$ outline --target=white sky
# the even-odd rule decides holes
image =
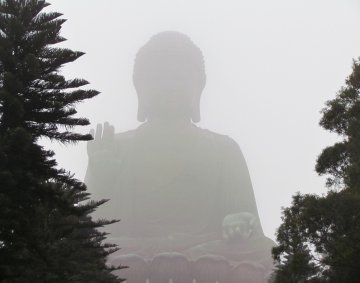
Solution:
[[[90,118],[93,127],[98,123],[108,121],[113,124],[118,132],[136,127],[137,101],[131,78],[134,57],[137,51],[153,34],[166,30],[175,30],[187,34],[202,49],[205,59],[207,75],[207,85],[203,93],[200,126],[232,137],[238,142],[246,158],[251,175],[259,212],[265,234],[274,239],[275,230],[281,223],[280,216],[281,206],[288,206],[295,192],[325,193],[324,178],[318,177],[314,170],[316,158],[324,147],[336,141],[337,137],[324,131],[318,124],[325,101],[333,98],[351,71],[352,59],[360,56],[360,2],[356,0],[224,0],[220,1],[199,0],[48,0],[52,4],[47,10],[62,12],[67,20],[61,33],[69,40],[62,46],[86,52],[85,56],[65,67],[63,71],[67,78],[81,77],[91,81],[90,87],[102,92],[98,97],[85,102],[78,107],[79,115]],[[86,144],[66,146],[46,143],[56,151],[56,157],[60,165],[83,179],[87,165]],[[90,127],[77,129],[81,132],[88,131]]]

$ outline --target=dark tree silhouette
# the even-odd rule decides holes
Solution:
[[[283,210],[283,222],[279,228],[277,234],[278,246],[273,249],[273,256],[278,268],[275,273],[275,282],[288,282],[292,275],[297,280],[290,282],[337,282],[354,283],[359,281],[360,275],[359,263],[360,259],[360,126],[360,61],[354,61],[351,75],[347,78],[345,87],[342,88],[334,99],[327,102],[320,123],[322,127],[341,136],[342,141],[324,149],[318,158],[315,170],[321,175],[329,175],[327,186],[331,189],[325,196],[307,195],[294,195],[292,206]]]
[[[72,62],[84,54],[56,46],[65,39],[59,35],[61,27],[65,21],[60,13],[42,12],[49,4],[41,0],[0,0],[0,282],[121,282],[110,272],[116,268],[106,266],[106,257],[118,249],[115,245],[103,243],[107,234],[97,229],[117,221],[102,220],[94,221],[89,215],[107,200],[90,201],[85,185],[64,170],[56,168],[56,163],[53,152],[45,149],[38,144],[40,138],[47,138],[64,143],[73,143],[92,139],[91,135],[72,132],[74,126],[89,125],[88,119],[75,117],[77,103],[97,95],[98,91],[81,89],[89,83],[82,79],[67,80],[60,74],[60,69],[64,64]]]

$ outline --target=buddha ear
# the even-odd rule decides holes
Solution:
[[[144,104],[144,101],[138,97],[138,107],[137,120],[140,122],[145,122],[147,118],[146,108]]]
[[[200,113],[200,95],[196,97],[193,102],[191,112],[191,118],[194,123],[196,123],[200,122],[201,118]]]

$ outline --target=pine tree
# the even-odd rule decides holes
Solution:
[[[84,184],[62,169],[57,169],[53,151],[46,150],[38,143],[40,138],[47,138],[64,143],[73,143],[92,139],[91,135],[74,133],[72,128],[90,124],[86,118],[76,118],[76,104],[97,95],[98,91],[81,89],[89,83],[82,79],[67,80],[59,73],[62,66],[79,58],[83,53],[55,46],[65,40],[60,34],[61,26],[65,21],[60,13],[42,11],[49,4],[41,0],[0,0],[0,283],[31,282],[121,282],[110,272],[115,269],[106,265],[106,257],[117,249],[116,245],[102,243],[108,234],[97,229],[117,221],[104,220],[94,221],[90,214],[107,200],[89,201],[89,195]]]

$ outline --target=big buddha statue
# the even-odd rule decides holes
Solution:
[[[133,81],[138,97],[138,113],[137,118],[142,124],[136,129],[120,133],[115,133],[114,127],[107,123],[98,126],[93,133],[94,139],[88,143],[89,162],[85,181],[90,191],[96,199],[103,198],[111,200],[98,209],[96,217],[116,218],[122,221],[109,227],[111,239],[118,243],[123,254],[134,254],[148,259],[160,253],[171,252],[180,253],[190,259],[195,259],[207,254],[224,257],[232,262],[251,260],[259,262],[269,260],[272,241],[264,236],[261,226],[251,181],[245,159],[237,143],[229,137],[201,128],[196,125],[200,120],[200,100],[206,81],[204,59],[201,51],[188,36],[177,32],[162,32],[152,37],[137,53],[133,73]]]

